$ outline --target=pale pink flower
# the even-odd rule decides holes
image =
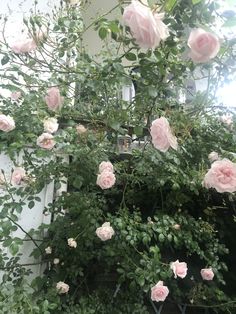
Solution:
[[[187,264],[184,262],[179,262],[179,260],[174,261],[176,262],[172,262],[170,266],[173,271],[175,279],[176,277],[177,279],[177,276],[181,278],[185,278],[187,274],[187,269],[188,271]]]
[[[13,101],[17,101],[22,95],[20,91],[16,91],[11,93],[11,98]]]
[[[59,294],[63,294],[68,293],[69,289],[69,285],[61,281],[60,281],[56,284],[56,288]]]
[[[102,173],[104,171],[108,171],[113,172],[114,170],[112,163],[108,161],[102,161],[99,166],[99,173]]]
[[[53,263],[54,265],[58,265],[60,261],[59,258],[54,258]]]
[[[137,0],[132,0],[131,4],[127,6],[124,10],[123,17],[124,24],[129,27],[132,35],[136,41],[139,46],[143,48],[155,48],[159,46],[161,40],[165,40],[169,35],[168,28],[162,21],[164,17],[164,13],[158,14],[154,14],[149,7],[144,5]]]
[[[29,38],[30,39],[25,39],[15,42],[11,47],[12,51],[17,54],[26,53],[28,53],[36,49],[37,47],[37,46],[34,40]]]
[[[113,228],[110,226],[110,222],[105,222],[102,226],[96,229],[96,233],[99,238],[103,241],[106,241],[112,238],[112,237],[115,233]]]
[[[0,114],[0,130],[5,131],[3,132],[8,132],[14,129],[15,128],[15,124],[14,120],[11,116],[2,114]]]
[[[16,167],[13,172],[12,175],[11,180],[11,184],[15,185],[19,185],[23,182],[26,177],[26,173],[24,169],[21,167]]]
[[[191,49],[190,56],[193,61],[197,63],[202,62],[206,62],[215,57],[219,51],[220,49],[220,43],[218,37],[213,34],[202,29],[198,28],[199,29],[193,29],[190,34],[188,41],[188,45]]]
[[[76,130],[79,135],[80,135],[87,132],[87,129],[81,124],[80,124],[76,126]]]
[[[212,268],[209,268],[205,269],[201,269],[201,273],[200,271],[203,280],[207,280],[208,281],[212,280],[214,276],[214,272],[213,272]]]
[[[37,140],[37,145],[42,148],[50,150],[51,149],[55,146],[56,143],[55,142],[53,135],[48,133],[44,133],[38,137]]]
[[[47,254],[51,254],[52,253],[52,249],[49,245],[46,249],[45,247],[45,253]]]
[[[211,167],[206,174],[204,178],[203,185],[204,187],[209,188],[214,188],[220,193],[226,192],[230,192],[232,193],[236,191],[236,163],[234,163],[227,159],[222,159],[224,160],[219,160],[212,163]]]
[[[56,118],[50,117],[52,118],[48,118],[44,120],[44,131],[48,133],[55,133],[58,129],[59,125]]]
[[[151,136],[154,147],[163,152],[165,152],[171,147],[176,150],[178,146],[177,142],[177,138],[173,135],[168,121],[164,116],[153,121],[152,124],[150,131]]]
[[[211,152],[208,156],[209,161],[212,162],[213,162],[219,159],[219,156],[217,152],[213,151],[214,152]]]
[[[173,229],[178,230],[180,230],[181,226],[178,224],[174,224],[173,227]]]
[[[152,301],[156,301],[157,302],[161,301],[165,301],[165,300],[169,293],[169,291],[168,287],[163,285],[163,281],[159,281],[156,285],[151,288],[151,297]]]
[[[107,189],[112,187],[115,183],[116,182],[116,178],[114,174],[110,171],[105,170],[100,174],[98,174],[97,178],[97,182],[96,182],[98,186],[99,186],[103,189]]]
[[[232,127],[233,122],[232,115],[228,114],[224,114],[226,115],[222,115],[220,118],[220,121],[224,123],[225,124],[230,127],[231,125]]]
[[[75,239],[74,238],[70,238],[67,240],[68,246],[69,246],[73,248],[76,248],[77,247],[77,243]]]
[[[64,98],[60,95],[60,91],[58,87],[52,87],[48,89],[47,94],[45,97],[45,100],[47,105],[49,109],[54,111],[60,109],[62,105]]]

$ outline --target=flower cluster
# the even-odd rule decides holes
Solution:
[[[97,176],[97,185],[101,187],[100,188],[104,189],[108,189],[112,187],[115,183],[116,182],[116,178],[114,172],[113,165],[109,162],[103,161],[99,166],[99,173]]]

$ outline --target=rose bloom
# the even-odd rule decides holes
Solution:
[[[81,124],[80,124],[76,126],[76,130],[79,135],[80,135],[87,132],[87,129]]]
[[[112,238],[112,237],[115,233],[113,228],[110,226],[110,222],[105,222],[102,226],[96,229],[96,234],[102,241],[106,241]]]
[[[0,130],[5,131],[3,132],[8,132],[14,129],[15,128],[15,124],[14,120],[11,116],[2,114],[0,114]]]
[[[226,114],[227,115],[223,115],[220,117],[220,121],[227,125],[227,126],[231,126],[233,123],[232,115]]]
[[[211,167],[206,174],[204,178],[203,185],[204,187],[209,188],[215,188],[219,193],[230,192],[232,193],[236,191],[236,164],[227,159],[222,159],[224,160],[219,160],[212,163]]]
[[[175,260],[177,261],[171,263],[171,266],[170,266],[173,271],[175,279],[176,277],[177,279],[177,276],[181,278],[185,278],[187,274],[187,269],[188,271],[187,264],[184,262],[179,262],[179,260]]]
[[[25,178],[26,178],[26,174],[25,170],[21,167],[16,167],[13,172],[12,175],[11,180],[11,184],[16,185],[20,185]]]
[[[53,265],[58,265],[60,261],[59,258],[54,258],[53,263],[55,264]]]
[[[219,157],[218,153],[213,151],[214,152],[211,152],[208,156],[209,161],[212,162],[213,162],[219,159]]]
[[[77,247],[77,242],[73,239],[75,238],[70,238],[67,240],[68,246],[75,248]]]
[[[44,133],[38,137],[37,140],[37,145],[42,148],[50,150],[51,149],[55,146],[55,143],[53,135],[48,133]]]
[[[153,120],[152,125],[150,131],[151,136],[154,147],[163,152],[165,152],[171,147],[176,150],[178,145],[177,142],[177,138],[172,134],[171,129],[169,123],[167,119],[163,117]]]
[[[52,250],[50,246],[49,245],[46,249],[45,247],[45,253],[47,254],[51,254],[52,252]]]
[[[33,39],[26,39],[15,42],[11,47],[12,51],[17,54],[26,53],[28,53],[36,49],[38,47]]]
[[[212,268],[209,268],[205,269],[201,269],[201,273],[200,271],[203,280],[207,280],[208,281],[212,280],[214,276],[214,272],[213,272]]]
[[[173,229],[178,230],[180,230],[181,226],[178,224],[174,224],[173,227]]]
[[[55,133],[58,129],[59,125],[56,118],[50,117],[52,118],[48,118],[44,120],[44,131],[48,133]]]
[[[17,101],[22,95],[20,91],[16,91],[11,93],[11,98],[13,101]]]
[[[69,289],[69,285],[61,281],[60,281],[56,284],[56,288],[59,294],[63,294],[68,293]]]
[[[114,185],[116,181],[116,177],[115,176],[112,172],[105,170],[100,174],[98,174],[97,179],[97,180],[96,184],[102,188],[102,189],[106,189],[110,188]]]
[[[208,61],[216,56],[220,49],[220,45],[219,40],[214,34],[207,32],[204,30],[199,28],[197,29],[193,29],[190,34],[188,41],[188,45],[191,49],[190,56],[193,61],[197,63],[203,62],[207,62]]]
[[[114,171],[112,163],[108,161],[106,162],[107,161],[102,161],[99,166],[99,173],[102,173],[104,171],[108,171],[112,172]]]
[[[124,24],[129,27],[132,35],[136,41],[139,46],[143,48],[155,48],[159,46],[161,40],[165,40],[169,35],[168,28],[162,21],[164,17],[164,13],[158,14],[153,14],[150,8],[144,5],[137,0],[132,0],[131,4],[127,6],[124,10],[123,17]]]
[[[159,281],[155,286],[151,288],[151,297],[152,301],[156,301],[157,302],[161,301],[165,301],[165,300],[169,293],[169,291],[168,287],[163,285],[163,281]]]
[[[64,99],[60,94],[60,89],[59,91],[58,87],[50,87],[47,92],[47,96],[45,96],[45,100],[47,105],[49,109],[54,111],[61,108]]]

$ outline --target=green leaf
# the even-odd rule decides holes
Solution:
[[[137,127],[134,127],[134,133],[138,136],[142,136],[143,134],[143,127],[139,126],[135,126]]]
[[[136,59],[136,55],[134,53],[128,52],[130,53],[126,53],[125,56],[127,60],[131,61],[135,61]]]
[[[229,19],[223,24],[223,27],[232,27],[236,26],[236,17],[233,17]]]
[[[19,245],[14,242],[10,245],[9,249],[10,253],[14,256],[18,253],[19,249]]]
[[[99,36],[102,40],[105,39],[108,33],[107,29],[103,27],[99,29]]]
[[[29,208],[32,209],[34,207],[35,203],[34,201],[30,201],[28,205]]]
[[[4,65],[8,63],[10,59],[8,55],[5,55],[1,60],[1,64]]]
[[[171,11],[175,5],[177,0],[167,0],[165,4],[165,7],[166,11]]]
[[[192,0],[192,2],[194,5],[199,3],[203,0]]]

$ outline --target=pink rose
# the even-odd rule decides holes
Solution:
[[[207,280],[208,281],[212,280],[214,276],[214,272],[213,272],[212,268],[209,268],[205,269],[201,269],[201,273],[200,271],[203,280]]]
[[[116,178],[114,174],[111,172],[106,170],[99,174],[98,173],[97,180],[96,184],[102,188],[102,189],[106,189],[110,188],[115,184]]]
[[[24,53],[28,53],[36,49],[38,47],[33,39],[23,39],[25,40],[18,41],[14,43],[11,47],[14,53],[19,54]]]
[[[113,228],[110,226],[110,222],[105,222],[102,226],[96,229],[96,234],[102,241],[106,241],[112,238],[112,237],[115,233]]]
[[[223,115],[220,117],[220,121],[230,127],[231,125],[232,127],[233,122],[232,115],[226,114],[227,115]]]
[[[58,129],[59,125],[56,118],[51,118],[53,117],[49,118],[48,118],[44,120],[44,131],[48,133],[55,133]]]
[[[55,143],[53,135],[48,133],[44,133],[38,137],[37,140],[37,145],[42,148],[50,150],[51,149],[55,146],[56,143]]]
[[[100,163],[99,168],[99,173],[103,173],[101,172],[106,171],[113,172],[114,168],[113,170],[113,166],[111,162],[107,161],[108,162],[104,161]]]
[[[13,101],[17,101],[21,96],[21,92],[20,91],[16,91],[11,93],[11,98]]]
[[[56,284],[56,288],[59,294],[63,294],[68,293],[69,289],[69,285],[61,281],[60,281]]]
[[[173,271],[175,279],[176,277],[177,279],[177,276],[181,278],[185,278],[187,274],[187,269],[188,271],[187,264],[184,262],[179,262],[179,260],[175,260],[177,261],[171,263],[171,266],[170,266]]]
[[[188,45],[191,49],[190,56],[193,61],[197,63],[202,62],[206,62],[208,61],[216,56],[220,49],[220,45],[219,40],[214,34],[207,32],[202,29],[198,28],[191,31],[188,41]]]
[[[132,0],[132,3],[126,7],[123,14],[123,18],[124,24],[129,27],[132,35],[136,41],[139,46],[143,48],[155,48],[159,45],[161,40],[165,40],[169,35],[168,28],[162,21],[164,17],[164,13],[158,14],[153,14],[149,7],[144,5],[137,0]]]
[[[3,132],[8,132],[14,129],[15,128],[15,124],[14,120],[11,116],[2,114],[0,114],[0,130],[5,131]]]
[[[165,152],[171,147],[176,150],[178,145],[177,142],[177,138],[172,134],[171,129],[169,123],[167,119],[163,117],[153,120],[152,125],[150,131],[151,136],[154,147],[163,152]]]
[[[168,287],[163,285],[163,281],[159,281],[155,286],[151,288],[151,297],[152,301],[156,301],[157,302],[161,301],[165,301],[165,300],[169,293],[169,291]]]
[[[25,170],[21,167],[16,167],[13,172],[12,175],[11,180],[11,184],[16,185],[20,185],[25,178],[26,178],[26,174]]]
[[[227,159],[222,159],[224,160],[219,160],[212,163],[211,167],[206,174],[204,178],[203,185],[204,187],[209,188],[215,188],[219,193],[230,192],[232,192],[231,193],[236,191],[236,164]]]
[[[60,94],[60,89],[59,91],[58,87],[50,87],[47,92],[47,96],[45,96],[45,100],[47,105],[49,109],[54,111],[61,108],[64,99]]]
[[[80,135],[87,132],[87,129],[82,125],[80,124],[76,126],[77,133]]]
[[[213,162],[219,159],[219,157],[218,153],[213,151],[214,152],[211,152],[208,156],[209,161],[212,162]]]

